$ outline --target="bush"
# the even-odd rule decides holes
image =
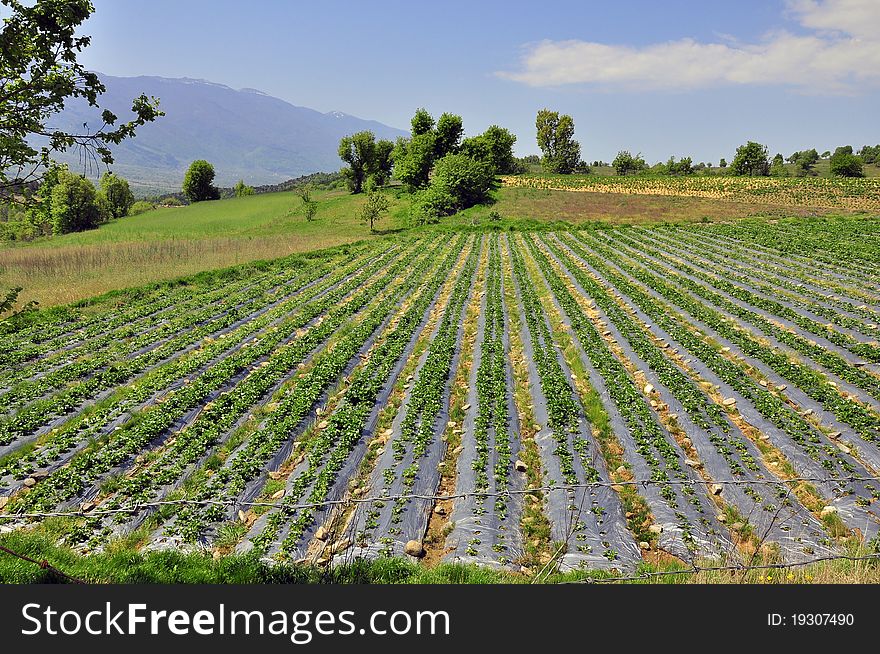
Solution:
[[[130,208],[134,202],[134,198],[128,183],[125,179],[108,172],[102,176],[100,183],[101,192],[107,200],[107,205],[113,218],[119,218],[128,215]]]
[[[52,189],[50,200],[50,218],[54,234],[61,234],[95,228],[110,218],[109,203],[103,195],[97,193],[94,186],[88,179],[62,169],[58,174],[58,180]]]
[[[150,202],[141,200],[134,203],[129,209],[128,215],[133,216],[137,215],[156,209],[156,205]]]
[[[494,172],[492,166],[485,162],[475,160],[463,155],[447,155],[438,161],[435,167],[431,186],[443,191],[453,199],[454,209],[461,210],[487,201],[494,181]]]
[[[245,184],[243,180],[239,180],[234,187],[233,191],[235,197],[241,197],[254,195],[255,191],[253,187]]]
[[[836,176],[847,177],[864,177],[862,160],[858,156],[845,152],[838,152],[831,157],[830,166],[831,173]]]
[[[455,199],[444,189],[433,185],[428,188],[416,193],[410,210],[410,216],[413,223],[420,225],[436,223],[440,217],[450,215],[455,212]]]

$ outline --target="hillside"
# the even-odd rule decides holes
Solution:
[[[158,77],[116,77],[101,75],[107,89],[100,102],[123,119],[128,116],[131,100],[142,92],[160,98],[165,116],[139,129],[136,137],[116,147],[114,171],[127,177],[140,189],[162,191],[178,189],[186,168],[193,159],[204,158],[215,164],[218,185],[231,186],[240,178],[253,185],[276,183],[313,172],[338,170],[342,164],[337,155],[338,140],[343,136],[362,130],[371,130],[380,138],[394,139],[407,133],[384,124],[335,111],[326,113],[295,105],[253,89],[236,90],[221,84],[186,78],[173,79]],[[94,131],[100,127],[99,113],[82,101],[70,103],[53,122],[56,127],[80,131],[84,122]],[[83,168],[79,154],[71,151],[61,158],[75,167]]]

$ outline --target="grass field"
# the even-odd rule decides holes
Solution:
[[[136,216],[115,220],[95,230],[42,239],[31,243],[0,245],[0,288],[23,287],[21,301],[38,300],[43,307],[64,304],[117,289],[134,287],[252,261],[265,260],[375,237],[356,215],[362,199],[343,192],[325,192],[314,194],[321,204],[316,220],[309,222],[304,219],[299,198],[292,193],[274,193],[198,204],[177,208],[162,208]],[[398,208],[396,199],[391,213]]]

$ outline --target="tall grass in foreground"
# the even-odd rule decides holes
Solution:
[[[555,573],[537,577],[469,565],[443,564],[430,568],[401,559],[359,560],[346,565],[329,568],[294,564],[270,565],[251,555],[234,555],[214,559],[209,552],[186,553],[175,551],[140,553],[129,542],[116,542],[103,553],[83,556],[66,547],[57,545],[52,524],[48,521],[35,531],[19,531],[0,536],[0,545],[39,561],[44,559],[67,574],[90,583],[309,583],[447,584],[550,583],[600,581],[615,574],[605,572]],[[865,561],[836,560],[781,570],[715,571],[657,576],[628,583],[767,584],[880,584],[880,559]],[[0,583],[63,583],[56,573],[0,551]],[[676,563],[660,566],[642,565],[640,573],[676,570]],[[853,548],[847,553],[853,556],[865,555],[867,551]],[[717,566],[718,562],[707,562],[705,566]]]

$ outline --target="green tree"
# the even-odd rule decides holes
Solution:
[[[310,185],[306,185],[295,189],[295,193],[299,196],[302,202],[306,219],[309,223],[314,220],[317,212],[318,204],[312,197],[312,190]]]
[[[776,177],[787,177],[789,173],[785,166],[783,155],[778,153],[774,157],[770,169],[770,175]]]
[[[414,136],[409,139],[399,138],[396,144],[392,155],[395,177],[412,189],[424,188],[428,183],[434,160],[434,132],[426,132]]]
[[[205,160],[197,160],[192,162],[185,175],[182,190],[186,197],[193,203],[203,201],[220,199],[219,189],[212,184],[215,176],[215,171],[213,166]]]
[[[255,194],[255,190],[252,186],[246,185],[241,178],[236,184],[233,189],[235,197],[239,197],[250,196]]]
[[[726,168],[727,166],[727,162],[725,158],[721,158],[719,162],[719,167],[722,168]]]
[[[865,164],[871,164],[880,161],[880,144],[873,146],[864,145],[859,152],[859,155]]]
[[[436,123],[434,143],[434,156],[435,160],[443,157],[448,154],[452,154],[457,152],[463,135],[463,125],[461,116],[456,115],[449,113],[443,113]]]
[[[338,156],[349,165],[341,170],[353,194],[361,193],[369,171],[374,162],[376,145],[375,136],[371,131],[366,130],[342,138],[339,143]]]
[[[537,138],[537,144],[543,153],[542,164],[543,169],[547,172],[562,174],[571,174],[580,161],[580,144],[573,139],[575,127],[573,119],[568,115],[561,115],[557,112],[543,109],[538,112],[536,120]]]
[[[110,213],[115,218],[119,218],[128,215],[130,209],[134,202],[134,197],[131,191],[127,180],[107,171],[102,177],[100,181],[100,186],[101,192],[108,202]]]
[[[517,137],[504,128],[492,125],[483,134],[463,140],[458,152],[474,160],[486,162],[492,169],[494,174],[514,174],[520,170],[520,165],[513,153],[513,146]]]
[[[830,170],[833,175],[843,177],[864,177],[863,164],[861,158],[853,154],[850,146],[849,151],[843,148],[839,148],[831,157],[830,162]]]
[[[419,108],[416,111],[411,121],[411,134],[413,137],[429,133],[434,129],[434,119],[425,108]]]
[[[478,161],[491,162],[493,158],[493,154],[491,146],[485,135],[481,134],[476,136],[467,138],[463,140],[459,149],[459,153],[470,158]]]
[[[796,153],[794,161],[796,165],[796,176],[803,177],[815,174],[814,167],[816,163],[820,160],[819,154],[815,148],[803,151]]]
[[[766,146],[756,142],[749,141],[737,149],[735,157],[730,167],[734,175],[765,176],[769,175],[769,171],[770,167],[768,155],[768,150]]]
[[[50,214],[54,235],[93,229],[110,218],[109,209],[106,200],[102,201],[93,184],[85,177],[72,173],[65,169],[58,171],[57,182],[52,188],[50,200]]]
[[[366,201],[361,209],[360,215],[363,222],[369,224],[370,232],[374,232],[374,223],[389,209],[390,205],[389,199],[382,191],[372,188],[367,191]]]
[[[391,176],[393,164],[392,154],[395,144],[388,140],[383,139],[376,141],[373,154],[373,158],[368,168],[368,177],[376,186],[380,187],[386,185]]]
[[[519,168],[513,152],[513,148],[517,137],[507,129],[492,124],[481,136],[488,146],[490,156],[488,162],[493,169],[495,174],[515,174]]]
[[[688,175],[693,174],[694,170],[693,162],[691,157],[683,157],[679,160],[677,162],[674,156],[669,159],[665,165],[666,173],[670,175]]]
[[[0,190],[21,188],[23,184],[39,181],[51,167],[53,154],[76,146],[86,159],[110,164],[114,161],[109,147],[135,135],[135,129],[162,116],[157,99],[141,95],[132,102],[133,120],[118,124],[116,115],[105,109],[100,113],[102,126],[94,131],[87,129],[77,133],[49,127],[47,122],[71,100],[81,98],[98,111],[98,98],[106,89],[94,72],[87,71],[76,59],[92,39],[76,32],[95,10],[89,0],[37,0],[33,2],[2,0],[7,12],[0,35],[0,174]],[[35,196],[16,193],[15,197],[32,204],[38,200]]]
[[[640,152],[634,156],[628,151],[619,151],[616,157],[612,163],[616,174],[622,176],[632,173],[637,173],[644,170],[647,166],[645,161]]]

